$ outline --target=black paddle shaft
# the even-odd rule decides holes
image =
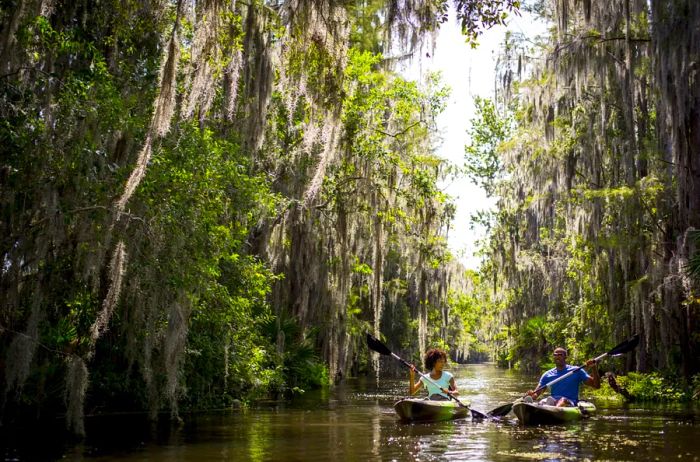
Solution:
[[[393,357],[410,369],[414,370],[416,372],[422,377],[429,381],[436,386],[451,399],[458,403],[462,407],[468,408],[468,406],[464,405],[461,401],[451,394],[445,389],[435,382],[430,376],[423,373],[414,366],[389,350],[389,348],[376,338],[367,332],[366,336],[367,344],[370,349],[382,355],[388,355]]]

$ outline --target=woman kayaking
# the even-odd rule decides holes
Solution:
[[[409,391],[410,395],[415,395],[425,385],[430,400],[449,400],[448,394],[455,396],[459,394],[455,384],[454,377],[450,372],[442,370],[447,362],[447,355],[443,350],[436,348],[427,351],[424,358],[425,369],[430,370],[429,376],[431,380],[427,380],[425,377],[421,376],[419,381],[415,383],[415,367],[412,367],[409,372]]]
[[[551,386],[550,396],[540,403],[543,404],[560,407],[576,406],[578,402],[579,390],[580,382],[595,389],[600,388],[600,378],[597,366],[596,360],[592,359],[586,362],[586,367],[591,367],[591,376],[582,369],[578,370],[570,376],[558,382]],[[544,373],[541,377],[536,391],[529,390],[527,394],[530,400],[536,399],[545,391],[547,384],[577,368],[566,364],[567,351],[560,347],[555,349],[553,354],[555,366],[556,367]]]

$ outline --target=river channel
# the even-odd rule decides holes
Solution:
[[[470,419],[424,424],[404,424],[397,420],[392,404],[406,392],[407,380],[354,380],[329,390],[313,391],[288,403],[256,405],[251,408],[185,415],[183,425],[149,425],[143,416],[108,416],[87,418],[87,437],[81,442],[70,442],[55,434],[2,438],[4,460],[179,461],[525,461],[607,460],[612,461],[700,461],[700,408],[684,405],[612,404],[598,403],[599,414],[585,421],[559,426],[523,427],[514,419],[501,422],[477,422]],[[498,369],[490,365],[466,365],[453,367],[462,399],[470,402],[475,409],[486,411],[515,399],[534,384],[536,378]]]

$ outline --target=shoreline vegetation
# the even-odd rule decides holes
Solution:
[[[583,389],[582,394],[593,398],[597,400],[612,401],[667,403],[681,403],[700,402],[700,374],[694,375],[689,383],[675,375],[665,375],[657,372],[645,373],[629,372],[625,375],[621,375],[614,377],[622,393],[616,390],[602,377],[601,388],[597,390]]]

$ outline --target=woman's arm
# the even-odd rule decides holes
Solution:
[[[416,369],[412,368],[409,371],[409,395],[414,395],[423,385],[421,381],[419,380],[416,384],[415,381],[415,370]]]
[[[449,390],[451,395],[459,395],[454,378],[455,377],[451,377],[449,383]]]

